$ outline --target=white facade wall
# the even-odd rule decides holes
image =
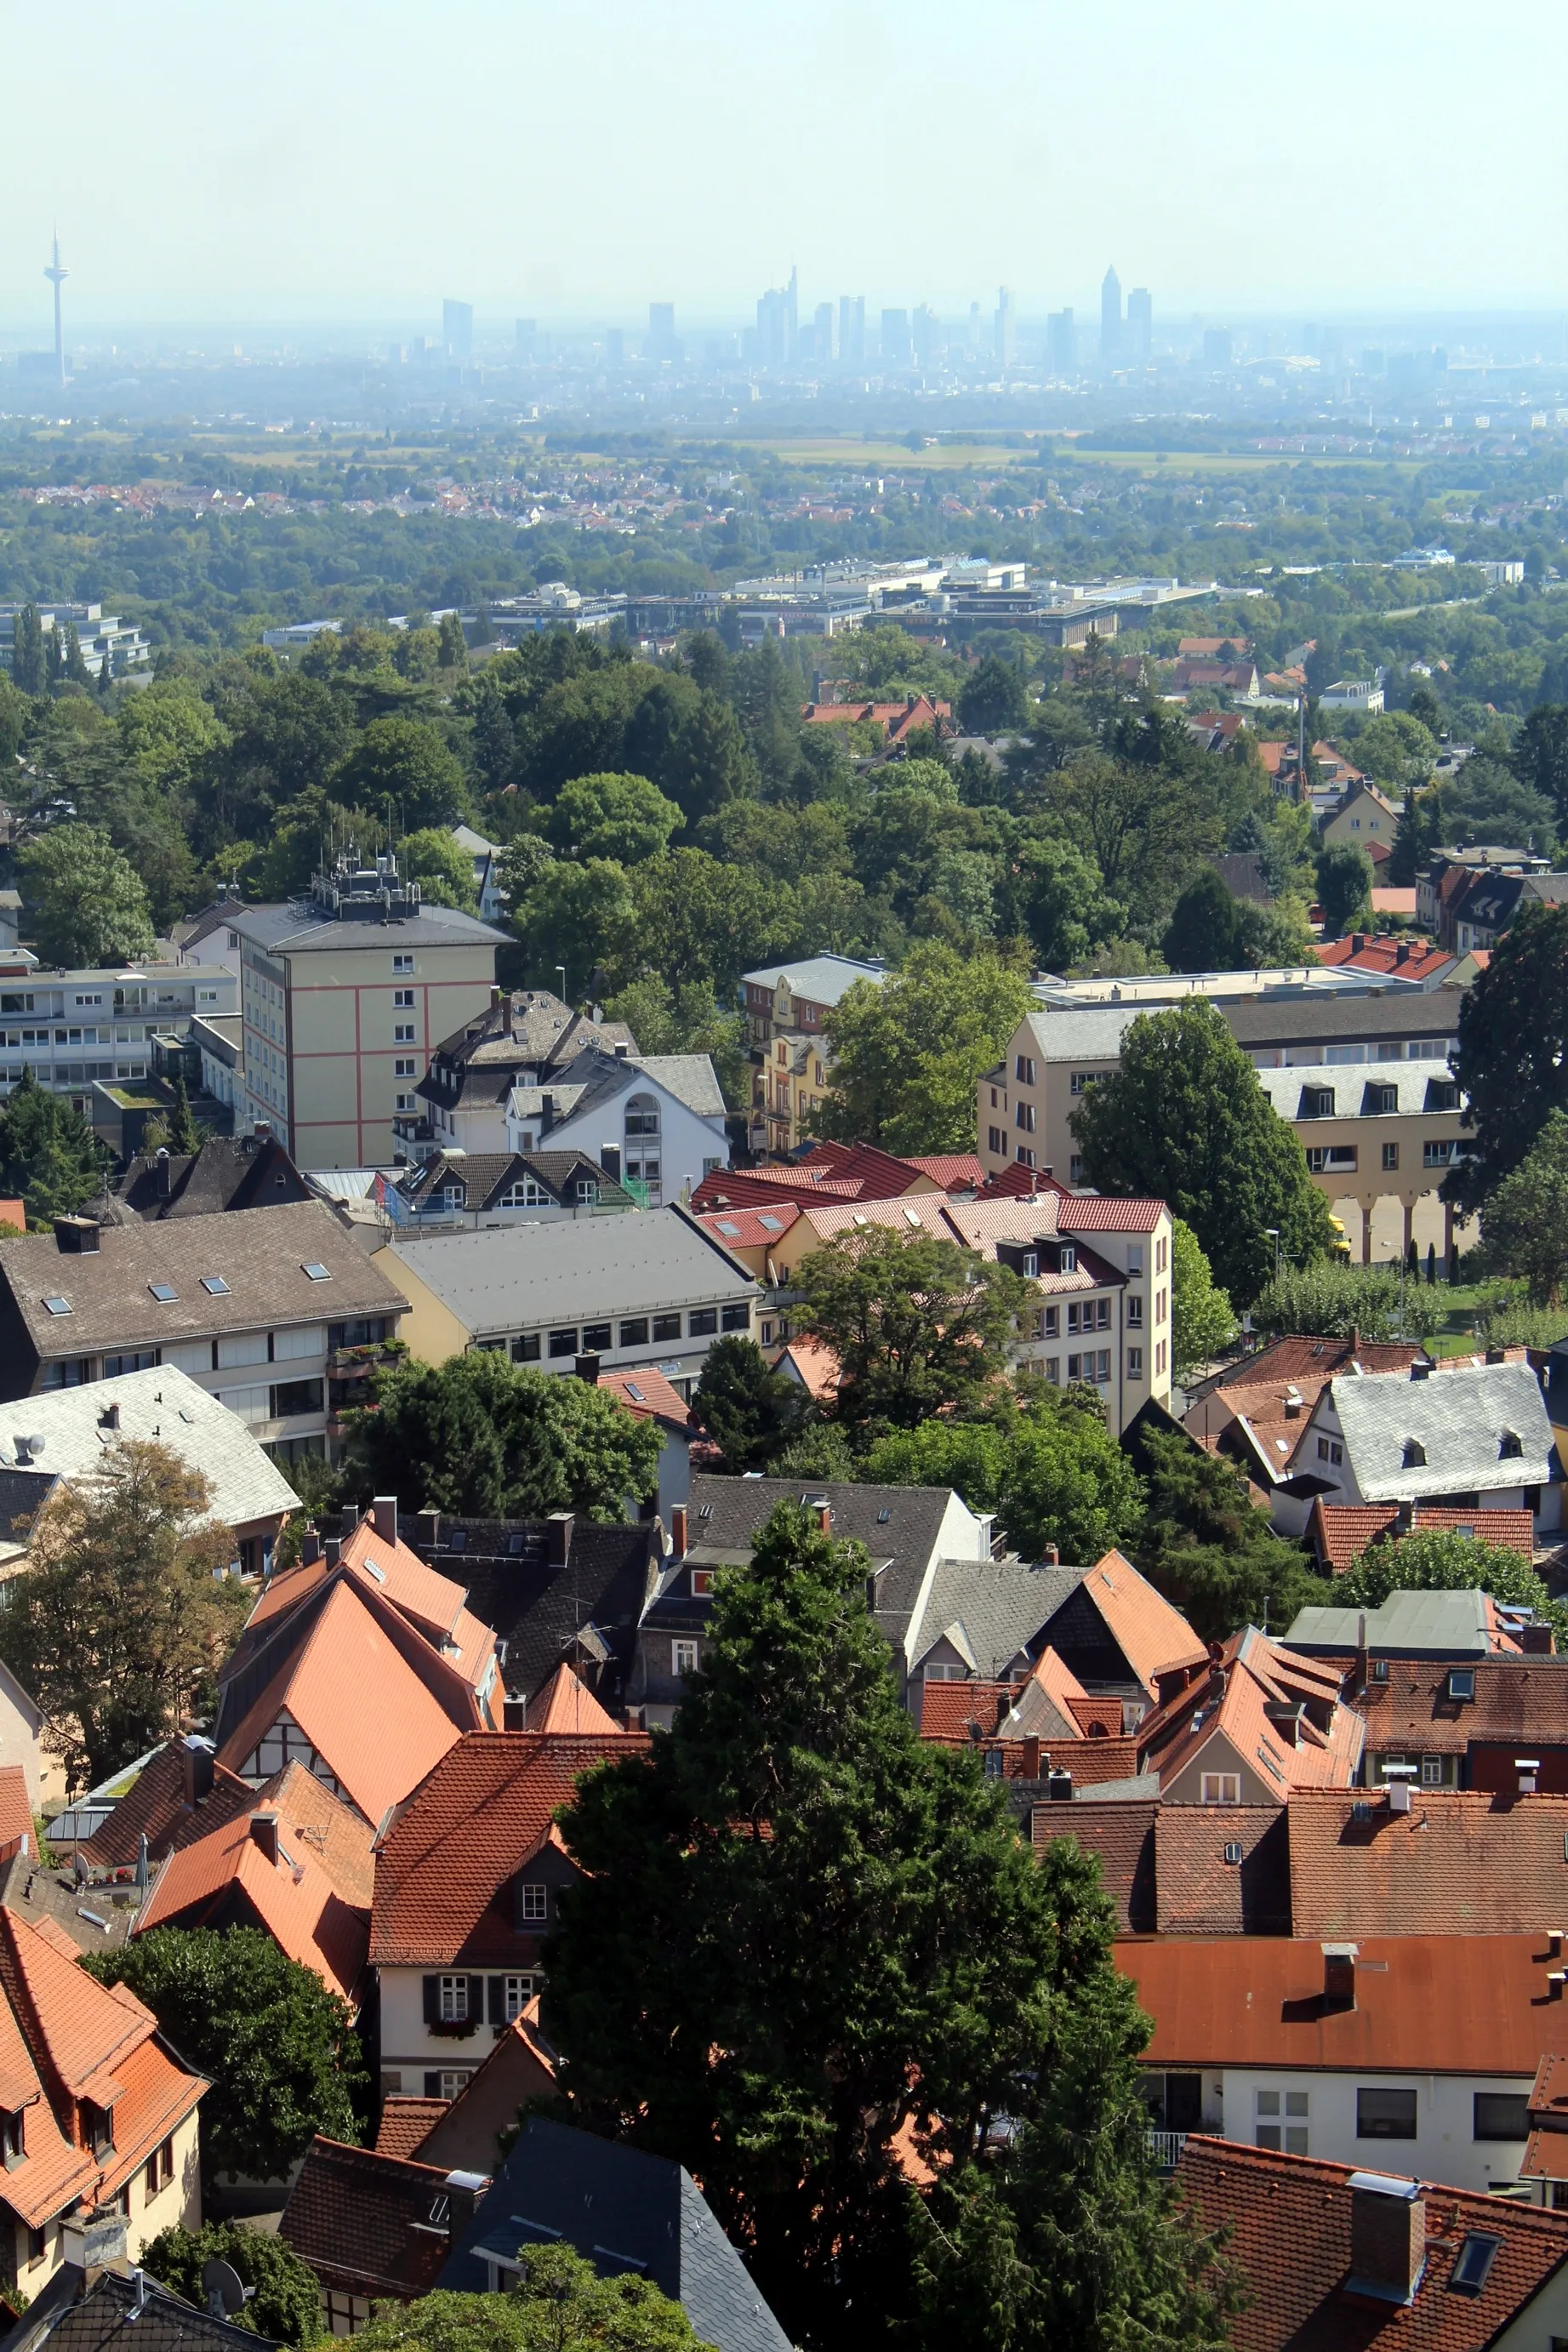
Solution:
[[[1531,2089],[1532,2076],[1330,2072],[1228,2068],[1204,2076],[1204,2126],[1244,2144],[1257,2145],[1260,2125],[1308,2132],[1305,2149],[1290,2143],[1286,2151],[1481,2192],[1516,2183],[1527,2141],[1477,2140],[1474,2130],[1475,2094],[1497,2093],[1524,2096]],[[1414,2089],[1417,2097],[1416,2138],[1357,2137],[1357,2091],[1361,2089]],[[1280,2094],[1280,2115],[1259,2115],[1258,2093]],[[1305,2116],[1288,2115],[1285,2093],[1307,2099]]]
[[[674,1202],[708,1173],[728,1166],[728,1143],[722,1118],[703,1118],[655,1081],[637,1072],[622,1094],[586,1113],[560,1118],[546,1131],[537,1116],[518,1111],[516,1095],[507,1108],[503,1148],[509,1151],[579,1148],[597,1162],[607,1147],[620,1152],[622,1173],[630,1180],[648,1182],[650,1207]],[[657,1105],[658,1132],[653,1136],[627,1125],[632,1105],[651,1097]],[[653,1164],[658,1171],[656,1177],[636,1173]]]

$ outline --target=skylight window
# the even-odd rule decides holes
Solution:
[[[1449,2289],[1471,2295],[1479,2294],[1484,2286],[1502,2242],[1499,2236],[1471,2231],[1465,2238],[1448,2280]]]
[[[758,1223],[761,1227],[770,1232],[779,1232],[783,1230],[782,1222],[775,1216],[764,1213],[758,1217]]]
[[[52,1295],[45,1297],[43,1302],[47,1312],[54,1316],[70,1316],[74,1311],[68,1299],[59,1295]]]
[[[225,1296],[230,1294],[230,1286],[223,1276],[216,1275],[201,1277],[202,1287],[211,1296]]]
[[[732,1221],[719,1219],[716,1224],[717,1231],[728,1236],[738,1237],[742,1229]]]
[[[147,1286],[153,1299],[160,1303],[176,1303],[178,1297],[177,1291],[172,1285],[162,1282],[152,1282]]]
[[[625,1387],[627,1395],[636,1402],[641,1403],[644,1402],[644,1393],[633,1381],[626,1381]]]
[[[320,1262],[311,1262],[303,1265],[302,1268],[308,1278],[314,1282],[331,1280],[330,1271]]]
[[[367,1559],[362,1564],[366,1572],[379,1584],[384,1585],[387,1580],[385,1570],[374,1561]]]

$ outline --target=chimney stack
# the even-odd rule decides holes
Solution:
[[[1048,1800],[1051,1801],[1071,1801],[1073,1793],[1073,1780],[1070,1769],[1056,1767],[1049,1772],[1047,1782]]]
[[[597,1386],[600,1376],[601,1358],[597,1352],[586,1352],[576,1355],[574,1361],[574,1376],[590,1386]]]
[[[1040,1741],[1038,1735],[1028,1735],[1021,1741],[1022,1759],[1022,1778],[1030,1781],[1036,1781],[1040,1779]]]
[[[308,1524],[302,1533],[299,1557],[301,1565],[312,1566],[322,1558],[322,1544],[319,1530],[313,1522]]]
[[[398,1540],[398,1508],[395,1496],[379,1496],[373,1498],[370,1515],[377,1536],[390,1547],[395,1547]]]
[[[183,1801],[193,1811],[211,1791],[214,1776],[214,1752],[208,1742],[195,1736],[188,1736],[181,1741],[180,1747]]]
[[[1324,1967],[1324,2005],[1329,2008],[1355,2008],[1355,1966],[1359,1947],[1353,1943],[1333,1943],[1321,1946]]]
[[[91,2208],[80,2203],[61,2219],[60,2249],[63,2263],[82,2272],[84,2289],[96,2285],[106,2272],[111,2271],[124,2277],[129,2272],[126,2218],[117,2208]]]
[[[688,1547],[688,1507],[685,1503],[672,1507],[672,1553],[677,1559],[685,1556]]]
[[[1553,1631],[1551,1625],[1542,1621],[1521,1624],[1517,1632],[1522,1654],[1532,1655],[1552,1655],[1555,1654]]]
[[[107,1430],[118,1432],[121,1424],[121,1410],[119,1402],[113,1402],[107,1405],[100,1418],[99,1425]]]
[[[170,1192],[171,1185],[170,1156],[166,1147],[160,1147],[156,1156],[156,1189],[159,1198],[167,1198]]]
[[[1358,1613],[1356,1647],[1354,1668],[1354,1695],[1359,1697],[1364,1695],[1369,1680],[1369,1667],[1365,1612]]]
[[[329,1569],[335,1568],[339,1565],[341,1556],[342,1546],[340,1538],[329,1538],[325,1540],[323,1547],[323,1554],[326,1565]]]
[[[1060,1548],[1054,1543],[1048,1543],[1042,1547],[1041,1558],[1043,1565],[1055,1566],[1060,1565]]]
[[[1346,2283],[1347,2293],[1364,2295],[1383,2305],[1408,2305],[1420,2282],[1426,2256],[1426,2201],[1416,2180],[1359,2171],[1351,2176],[1352,2221],[1350,2275]]]
[[[1396,1534],[1400,1536],[1408,1535],[1414,1530],[1416,1520],[1416,1506],[1413,1500],[1407,1499],[1399,1502],[1396,1507],[1395,1526]]]
[[[831,1503],[824,1498],[816,1504],[816,1513],[819,1528],[825,1535],[831,1535],[832,1525],[832,1511]]]
[[[54,1219],[54,1231],[57,1250],[64,1255],[99,1255],[100,1248],[100,1232],[96,1221],[89,1217],[77,1215],[60,1215]]]
[[[346,1540],[354,1534],[360,1522],[360,1513],[357,1507],[351,1504],[343,1507],[341,1510],[340,1534],[341,1539]]]
[[[415,1544],[419,1549],[433,1550],[439,1548],[440,1533],[440,1511],[427,1508],[415,1514]]]
[[[575,1516],[570,1512],[555,1512],[549,1515],[547,1521],[548,1556],[549,1564],[564,1566],[569,1560]]]
[[[267,1860],[276,1864],[278,1860],[278,1814],[275,1810],[266,1809],[253,1813],[250,1818],[250,1835]]]

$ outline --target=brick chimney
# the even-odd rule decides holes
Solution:
[[[111,2271],[122,2276],[129,2274],[126,2217],[116,2208],[97,2209],[79,2204],[61,2219],[60,2248],[63,2263],[82,2272],[84,2289],[96,2285],[106,2271]]]
[[[308,1566],[314,1564],[322,1558],[322,1544],[319,1533],[314,1523],[308,1523],[302,1533],[299,1557],[301,1565]]]
[[[1355,2005],[1355,1966],[1359,1947],[1353,1943],[1325,1943],[1321,1948],[1324,1967],[1323,2002],[1327,2009],[1354,2009]]]
[[[278,1859],[278,1813],[274,1810],[267,1809],[252,1813],[249,1825],[251,1837],[267,1861],[276,1864]]]
[[[1408,2305],[1419,2285],[1426,2257],[1426,2200],[1416,2179],[1359,2172],[1351,2176],[1352,2222],[1351,2265],[1345,2292],[1385,2305]]]
[[[395,1547],[398,1540],[398,1508],[396,1496],[377,1496],[372,1502],[370,1516],[378,1537],[390,1547]]]
[[[1521,1650],[1526,1655],[1554,1655],[1554,1634],[1551,1624],[1543,1622],[1527,1622],[1519,1627],[1518,1637]]]
[[[1055,1543],[1048,1543],[1041,1548],[1041,1564],[1055,1566],[1060,1565],[1060,1549]]]

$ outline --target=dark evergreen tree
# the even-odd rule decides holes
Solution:
[[[168,1147],[172,1153],[193,1154],[200,1150],[204,1131],[196,1122],[191,1110],[184,1078],[179,1076],[174,1082],[174,1099],[167,1120]]]
[[[24,1199],[29,1218],[38,1223],[77,1210],[103,1186],[109,1156],[69,1101],[39,1087],[26,1067],[0,1113],[0,1193]]]
[[[771,1370],[753,1339],[733,1334],[719,1339],[708,1351],[692,1402],[698,1420],[722,1451],[724,1473],[734,1475],[768,1468],[775,1455],[798,1434],[810,1402],[801,1385]]]
[[[28,602],[16,616],[14,625],[12,675],[17,688],[27,696],[37,697],[47,692],[49,677],[40,616],[37,605]]]
[[[567,1894],[548,1954],[547,2026],[563,2058],[559,2088],[576,2119],[688,2164],[793,2341],[826,2351],[897,2339],[899,2325],[1001,2351],[1222,2343],[1217,2303],[1198,2282],[1213,2251],[1194,2240],[1152,2173],[1134,2063],[1148,2030],[1111,1957],[1112,1914],[1092,1861],[1067,1840],[1038,1865],[1013,1829],[1003,1791],[966,1751],[921,1743],[865,1603],[867,1552],[823,1535],[803,1508],[782,1505],[716,1600],[706,1661],[667,1736],[585,1780],[561,1829],[584,1874]],[[908,2185],[906,2147],[931,2162],[940,2185],[929,2199]],[[1003,2116],[1013,2124],[1011,2156],[983,2162]]]

